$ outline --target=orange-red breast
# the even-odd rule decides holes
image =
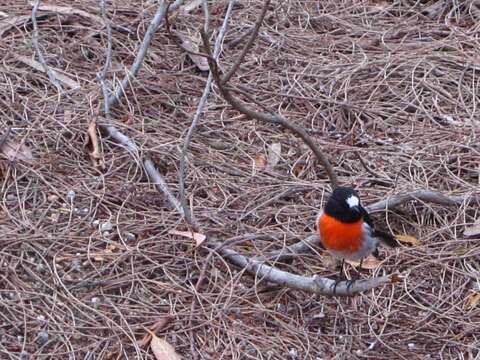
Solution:
[[[375,230],[372,220],[368,212],[361,204],[358,193],[354,189],[347,187],[336,187],[328,200],[324,209],[319,215],[317,219],[317,226],[322,244],[329,253],[342,260],[349,260],[360,261],[369,255],[373,253],[377,256],[377,247],[380,239],[388,245],[395,246],[396,242],[393,236],[389,234]]]

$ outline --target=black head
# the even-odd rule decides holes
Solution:
[[[343,222],[350,223],[358,222],[363,216],[362,207],[358,193],[353,188],[345,187],[336,187],[327,202],[325,208],[325,213]]]

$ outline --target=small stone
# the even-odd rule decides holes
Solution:
[[[325,313],[321,312],[319,313],[314,315],[313,318],[316,319],[321,319],[325,318]]]
[[[70,189],[67,193],[67,199],[71,202],[73,202],[76,196],[76,195],[75,191],[71,190]]]
[[[135,241],[136,237],[136,235],[132,233],[128,232],[125,232],[124,236],[126,241]]]
[[[14,201],[16,198],[17,197],[13,194],[9,194],[6,196],[6,200],[9,201]]]
[[[360,349],[359,349],[355,351],[355,354],[358,356],[362,356],[363,355],[363,351]]]
[[[96,297],[92,297],[91,300],[91,302],[95,308],[99,306],[97,305],[99,305],[101,300],[99,299],[101,298]]]
[[[48,199],[49,202],[53,202],[57,200],[58,200],[58,196],[54,194],[50,195],[49,195],[47,199]]]
[[[407,346],[409,350],[413,350],[415,348],[415,344],[413,343],[408,343]]]
[[[296,358],[298,355],[298,351],[294,348],[290,348],[288,353],[289,353],[290,356]]]
[[[100,227],[100,229],[102,232],[107,231],[111,231],[113,228],[113,224],[109,221],[102,223]]]
[[[42,263],[38,263],[38,265],[37,263],[35,267],[36,271],[36,272],[41,273],[43,272],[45,268],[43,264]]]
[[[94,227],[97,227],[100,223],[101,222],[97,219],[93,221],[92,224]]]
[[[48,340],[49,338],[49,334],[45,331],[40,331],[37,336],[36,340],[37,344],[41,345],[45,344]]]
[[[36,318],[37,320],[41,322],[45,322],[45,316],[43,315],[38,315]]]

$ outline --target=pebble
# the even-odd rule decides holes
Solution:
[[[109,221],[102,223],[100,227],[100,229],[102,232],[107,231],[111,231],[113,228],[113,224]]]
[[[130,241],[130,242],[135,240],[136,239],[136,235],[132,233],[128,232],[125,232],[124,236],[126,240],[126,241]]]
[[[67,198],[71,203],[75,199],[76,195],[75,191],[71,190],[70,189],[67,193]]]
[[[48,341],[49,337],[49,334],[45,331],[40,331],[37,336],[36,341],[39,345],[43,345],[44,344]]]

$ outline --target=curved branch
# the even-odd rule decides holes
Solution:
[[[245,269],[247,272],[260,278],[289,288],[329,296],[351,296],[361,292],[367,291],[379,286],[397,281],[399,275],[392,275],[359,280],[351,282],[347,281],[343,281],[337,282],[331,279],[315,276],[311,277],[307,277],[286,272],[267,265],[261,261],[249,259],[228,248],[220,248],[219,253],[230,262],[235,265]]]
[[[459,205],[480,199],[480,194],[472,194],[448,196],[436,191],[426,190],[419,190],[404,194],[398,194],[386,199],[367,206],[367,210],[371,212],[376,212],[381,210],[394,208],[409,201],[414,200],[449,206],[455,205]]]
[[[263,22],[264,18],[265,17],[270,0],[266,0],[262,9],[262,11],[254,27],[250,37],[247,43],[239,56],[236,61],[232,66],[222,78],[221,80],[221,84],[224,85],[228,82],[235,73],[248,52],[252,46],[258,34],[260,27]]]
[[[131,66],[122,80],[115,90],[113,94],[109,96],[110,97],[104,101],[108,101],[108,107],[110,107],[123,96],[128,85],[131,81],[138,73],[143,63],[143,61],[146,55],[151,42],[158,28],[164,19],[167,9],[174,10],[178,8],[183,2],[183,0],[177,0],[172,4],[168,6],[164,0],[158,8],[148,28],[138,52]]]
[[[207,34],[201,29],[201,34],[205,51],[209,55],[208,60],[209,66],[215,82],[218,87],[220,92],[226,101],[235,109],[248,117],[268,123],[280,125],[296,134],[298,136],[308,145],[315,155],[326,171],[330,181],[332,188],[338,187],[338,179],[334,170],[328,159],[323,153],[314,141],[305,130],[288,121],[286,118],[278,114],[270,114],[256,111],[250,108],[240,100],[236,99],[223,83],[220,75],[216,61],[213,60],[212,53]]]

